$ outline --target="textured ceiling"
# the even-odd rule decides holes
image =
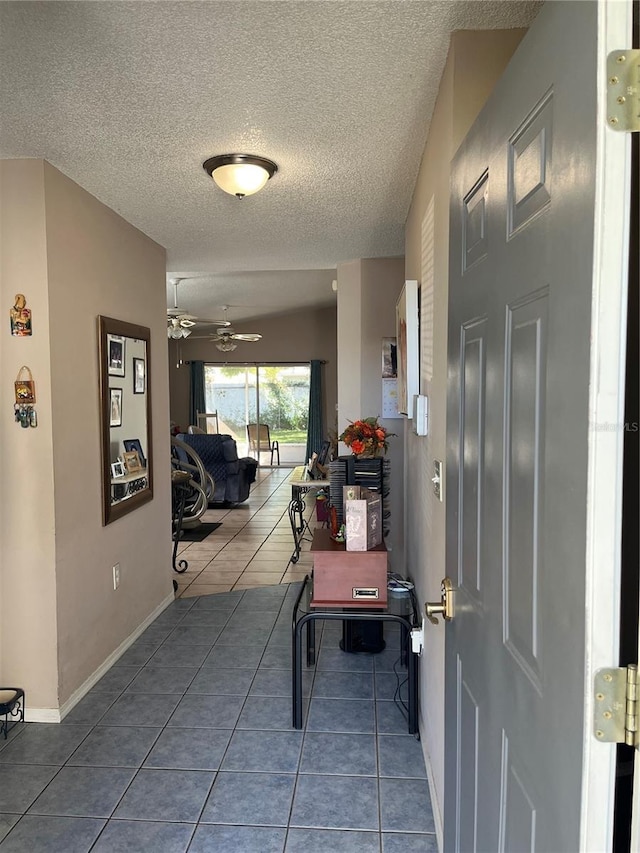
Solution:
[[[195,313],[211,314],[222,304],[232,305],[231,318],[237,320],[335,301],[331,286],[337,263],[355,258],[400,255],[404,252],[403,229],[452,30],[526,26],[541,6],[535,2],[461,2],[433,0],[354,0],[142,2],[0,2],[0,158],[43,157],[168,250],[168,274],[189,276],[180,289],[179,305]],[[240,201],[218,190],[201,167],[207,156],[235,151],[266,156],[278,162],[279,171],[260,194]]]

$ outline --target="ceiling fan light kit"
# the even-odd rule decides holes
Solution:
[[[204,169],[222,190],[240,199],[258,192],[278,170],[277,164],[269,159],[252,155],[242,154],[227,154],[211,157],[202,164]]]

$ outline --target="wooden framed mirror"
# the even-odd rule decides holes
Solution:
[[[103,526],[108,524],[127,514],[153,498],[153,482],[150,343],[150,332],[149,328],[101,316],[98,320],[100,403],[102,466]]]

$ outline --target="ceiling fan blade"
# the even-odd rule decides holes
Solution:
[[[230,321],[226,320],[216,320],[212,319],[196,318],[196,321],[201,325],[210,325],[220,327],[227,327],[231,325]]]
[[[178,321],[179,321],[179,325],[183,328],[190,328],[196,324],[194,317],[193,319],[189,316],[185,315],[180,317]]]
[[[262,334],[248,333],[235,333],[229,336],[236,340],[248,342],[257,342],[262,338]]]

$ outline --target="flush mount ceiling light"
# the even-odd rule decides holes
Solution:
[[[277,171],[278,167],[273,161],[257,156],[242,154],[226,154],[209,158],[202,164],[205,170],[222,190],[240,199],[258,192]]]

